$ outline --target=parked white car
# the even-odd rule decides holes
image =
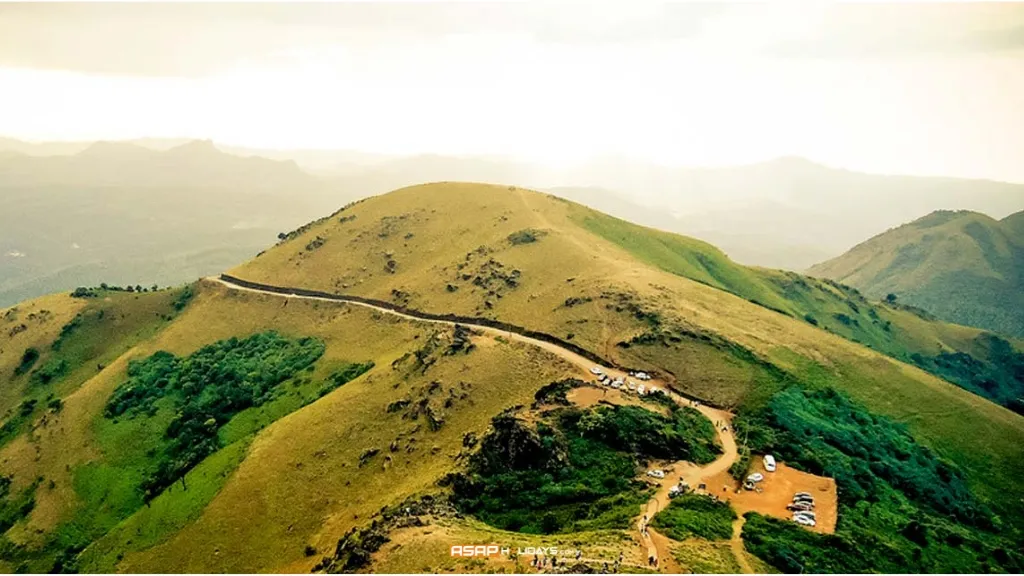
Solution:
[[[641,395],[644,395],[646,390],[645,385],[641,384],[637,387],[637,393]]]
[[[665,472],[659,469],[655,469],[647,472],[648,476],[656,478],[661,479],[665,478]]]
[[[764,467],[766,471],[771,472],[776,471],[776,462],[773,455],[764,455],[763,461]]]
[[[632,391],[633,391],[637,390],[637,386],[635,382],[631,381],[629,381],[628,384],[628,389]]]
[[[764,480],[764,478],[763,474],[759,473],[754,473],[750,475],[749,475],[747,479],[748,480],[752,482],[760,482]]]
[[[616,380],[611,383],[611,387],[615,389],[618,389],[622,387],[622,383],[620,381]]]
[[[595,366],[590,369],[591,373],[595,375],[599,375],[603,374],[603,370],[599,367]]]
[[[794,515],[793,521],[801,525],[813,527],[816,525],[816,521],[810,518],[802,516],[798,516]]]

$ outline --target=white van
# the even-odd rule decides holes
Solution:
[[[764,455],[763,462],[765,470],[769,472],[774,472],[776,469],[776,462],[773,455]]]

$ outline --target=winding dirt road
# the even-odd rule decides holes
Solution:
[[[738,457],[737,447],[731,426],[732,414],[726,411],[710,407],[683,397],[669,389],[665,382],[653,378],[647,385],[656,385],[668,394],[678,405],[694,407],[714,424],[723,453],[718,459],[704,466],[698,466],[686,461],[679,461],[672,465],[672,471],[659,481],[659,487],[654,497],[645,505],[644,512],[648,521],[668,505],[670,488],[684,479],[694,490],[716,475],[728,470]],[[239,285],[220,277],[211,277],[206,280],[218,283],[230,289],[258,293],[278,297],[321,301],[359,306],[412,321],[451,326],[458,324],[471,327],[485,334],[518,341],[540,348],[565,360],[579,369],[582,376],[588,380],[594,378],[589,369],[595,366],[594,362],[556,344],[469,321],[452,321],[423,318],[365,302],[345,301],[324,297],[282,293]],[[641,544],[647,548],[647,557],[656,559],[658,568],[678,573],[680,569],[669,551],[669,539],[650,528],[644,533],[644,520],[641,516],[636,524]],[[737,560],[746,573],[752,572],[742,552],[742,542],[738,536],[742,518],[734,525],[733,548]],[[613,378],[629,378],[628,374],[618,369],[601,366],[603,372]],[[707,492],[714,493],[716,487],[708,485]]]
[[[685,481],[692,489],[696,489],[702,484],[706,484],[713,477],[727,471],[738,458],[738,451],[731,423],[733,415],[726,411],[713,408],[689,400],[670,392],[670,396],[678,405],[694,407],[715,425],[717,434],[723,453],[714,461],[704,466],[699,466],[687,461],[680,461],[670,465],[671,471],[658,482],[660,486],[653,498],[645,505],[644,512],[648,521],[669,504],[669,490],[681,481]],[[637,527],[642,541],[647,546],[647,556],[656,559],[658,567],[677,574],[680,570],[668,548],[669,539],[648,526],[646,535],[643,529],[644,519],[640,518]],[[746,574],[752,572],[742,552],[742,542],[739,538],[734,524],[733,549],[737,559]],[[714,494],[719,487],[707,485],[707,493]]]

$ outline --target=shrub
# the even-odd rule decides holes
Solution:
[[[84,287],[78,287],[71,293],[71,297],[76,298],[93,298],[97,296],[96,292],[92,289]]]
[[[66,374],[69,368],[67,361],[61,358],[52,358],[32,374],[32,382],[35,384],[46,385],[58,380]]]
[[[240,411],[263,403],[272,397],[275,387],[317,360],[324,352],[324,343],[312,338],[288,339],[270,331],[243,339],[231,338],[204,347],[185,359],[160,351],[146,359],[129,361],[128,379],[115,390],[105,409],[105,417],[112,418],[124,415],[132,417],[151,413],[157,400],[168,397],[173,401],[176,415],[169,424],[165,434],[169,443],[158,457],[156,469],[144,483],[146,498],[152,498],[161,490],[184,476],[187,471],[219,448],[218,430]]]
[[[27,373],[33,366],[40,356],[39,351],[33,347],[28,347],[23,354],[20,363],[15,369],[15,375],[21,375]]]
[[[177,297],[175,299],[172,304],[175,311],[182,311],[190,302],[194,296],[194,290],[192,284],[184,287]]]
[[[503,529],[531,533],[550,533],[602,528],[627,528],[638,506],[646,498],[644,485],[634,479],[637,464],[630,455],[617,451],[602,442],[583,436],[577,431],[552,427],[542,422],[534,428],[510,416],[498,416],[492,422],[492,430],[481,440],[479,450],[471,459],[468,473],[450,477],[456,506],[465,512],[477,515],[481,520]]]
[[[536,242],[544,233],[540,231],[532,229],[525,229],[513,233],[508,236],[507,239],[513,246],[527,244]]]
[[[356,363],[348,364],[332,374],[324,385],[318,392],[318,397],[322,397],[343,385],[357,378],[372,369],[375,364],[371,361],[364,363]],[[310,363],[310,367],[314,366]]]
[[[662,530],[670,537],[676,540],[683,540],[691,536],[696,536],[709,540],[729,539],[732,534],[732,523],[738,516],[728,503],[719,501],[708,495],[685,494],[672,500],[667,508],[661,511],[653,518],[651,525]]]
[[[638,406],[601,406],[594,411],[600,417],[597,424],[590,424],[592,428],[582,431],[587,435],[624,452],[657,458],[676,460],[687,460],[704,465],[714,460],[721,451],[715,443],[714,426],[695,409],[680,406],[667,417]],[[584,414],[577,410],[568,410],[562,413],[563,426],[571,428],[576,426]]]

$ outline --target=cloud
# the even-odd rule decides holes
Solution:
[[[615,4],[453,3],[243,4],[148,4],[0,5],[0,66],[58,70],[110,75],[197,77],[215,74],[240,64],[274,58],[290,52],[314,50],[328,46],[404,45],[413,51],[417,43],[460,34],[525,36],[549,43],[635,43],[684,38],[696,32],[704,20],[722,9],[712,4],[641,4]]]
[[[1024,4],[961,4],[838,5],[829,7],[806,33],[797,38],[778,38],[765,51],[768,55],[789,58],[835,59],[953,57],[983,54],[996,55],[1024,49]]]

